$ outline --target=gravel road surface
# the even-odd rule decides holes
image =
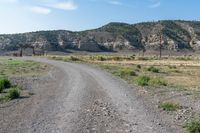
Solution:
[[[99,69],[88,65],[54,61],[46,59],[42,59],[25,58],[47,63],[53,65],[56,69],[50,72],[49,73],[49,79],[38,81],[33,84],[34,88],[34,95],[29,98],[23,98],[12,102],[7,105],[0,105],[0,132],[3,133],[110,133],[127,133],[131,132],[136,133],[175,133],[182,132],[177,130],[170,125],[166,124],[164,120],[161,119],[158,113],[151,109],[151,105],[145,105],[144,99],[139,95],[137,93],[137,89],[130,86],[124,81],[114,77],[110,74]]]

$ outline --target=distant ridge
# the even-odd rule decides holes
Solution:
[[[69,49],[95,52],[116,51],[149,50],[156,50],[159,48],[160,40],[160,36],[162,36],[162,43],[163,49],[173,51],[189,50],[194,51],[200,51],[200,21],[194,21],[172,20],[162,20],[164,21],[151,22],[147,22],[132,24],[113,22],[96,29],[89,30],[77,32],[69,31],[65,30],[45,31],[41,31],[25,33],[16,34],[0,35],[0,51],[13,51],[17,50],[22,47],[33,47],[38,50],[59,51],[65,51]]]

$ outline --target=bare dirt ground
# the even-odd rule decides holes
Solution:
[[[154,106],[156,100],[141,96],[137,89],[130,86],[122,80],[113,76],[106,72],[90,66],[82,64],[78,64],[46,60],[48,59],[31,59],[38,61],[48,63],[56,67],[50,71],[47,77],[33,79],[31,84],[34,95],[28,98],[23,98],[4,104],[0,105],[0,132],[3,133],[105,133],[109,132],[114,133],[124,133],[128,132],[143,133],[184,133],[185,131],[182,127],[171,122],[170,118],[166,117],[165,114],[161,114]],[[30,59],[29,57],[24,59]]]

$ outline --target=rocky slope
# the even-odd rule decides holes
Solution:
[[[38,50],[59,51],[65,51],[68,49],[90,51],[94,52],[103,51],[111,51],[134,50],[140,50],[144,49],[149,50],[158,50],[160,42],[160,38],[162,38],[163,49],[168,50],[180,51],[185,49],[193,51],[200,51],[200,21],[176,21],[164,20],[166,21],[153,22],[149,22],[134,24],[133,25],[124,23],[110,23],[102,27],[96,29],[78,32],[67,31],[63,30],[53,31],[42,31],[19,34],[4,35],[0,35],[0,51],[12,51],[17,50],[22,47],[33,47]]]

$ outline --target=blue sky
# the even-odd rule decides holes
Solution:
[[[99,27],[106,24],[110,22],[122,22],[131,23],[131,24],[140,22],[147,21],[170,19],[198,20],[200,20],[200,0],[0,0],[0,34],[5,33],[18,33],[34,31],[45,30],[54,30],[63,29],[68,30],[77,31],[95,28]]]

